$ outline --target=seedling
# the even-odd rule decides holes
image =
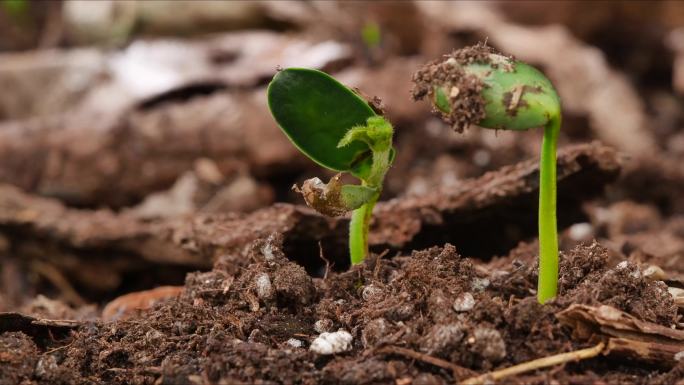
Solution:
[[[380,46],[382,39],[381,30],[379,25],[375,22],[369,21],[362,27],[361,34],[362,39],[366,47],[370,50],[376,49]]]
[[[538,223],[540,250],[538,300],[542,303],[556,296],[558,276],[558,244],[556,214],[556,149],[561,120],[560,100],[551,82],[539,71],[524,63],[497,53],[485,45],[479,44],[473,47],[458,50],[439,61],[427,64],[414,75],[414,98],[419,99],[427,96],[445,121],[459,131],[472,124],[491,129],[524,130],[543,127],[544,133],[540,159],[540,182]]]
[[[373,208],[380,195],[384,178],[394,158],[394,150],[392,146],[393,127],[385,118],[378,114],[372,106],[358,94],[321,71],[299,68],[290,68],[277,72],[268,88],[268,102],[271,112],[281,129],[301,152],[319,165],[338,172],[327,184],[316,178],[306,180],[301,188],[294,187],[303,195],[308,205],[323,214],[336,217],[353,210],[350,223],[349,246],[352,265],[362,262],[368,253],[368,232]],[[344,185],[341,181],[341,173],[349,173],[361,181],[361,185]]]

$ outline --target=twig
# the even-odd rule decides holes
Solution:
[[[496,381],[511,376],[538,369],[573,361],[577,361],[594,357],[603,351],[605,343],[601,342],[593,347],[546,357],[530,361],[503,369],[491,372],[475,377],[469,378],[462,382],[463,385],[470,385],[483,384],[489,381]]]
[[[405,348],[394,346],[386,346],[377,350],[376,353],[393,354],[400,355],[421,361],[441,368],[451,370],[453,375],[457,379],[468,376],[472,376],[474,372],[471,370],[441,359]]]

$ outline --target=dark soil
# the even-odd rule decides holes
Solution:
[[[572,303],[611,305],[644,320],[667,326],[674,325],[677,309],[661,282],[653,282],[642,276],[637,265],[623,263],[611,268],[607,250],[596,243],[580,246],[561,256],[561,293],[557,299],[544,307],[534,297],[536,269],[533,263],[518,262],[504,270],[492,269],[460,256],[451,244],[387,260],[374,258],[343,273],[330,273],[325,279],[312,279],[303,268],[287,260],[282,251],[282,236],[255,242],[239,268],[234,261],[219,260],[211,272],[189,274],[181,297],[164,301],[143,314],[123,321],[84,323],[68,338],[53,342],[53,349],[40,351],[28,336],[20,332],[3,334],[0,358],[12,367],[4,383],[129,383],[133,384],[224,383],[324,383],[369,384],[411,380],[415,383],[453,383],[458,374],[387,348],[396,347],[459,364],[463,373],[489,370],[587,346],[571,337],[571,330],[560,325],[553,314]],[[308,348],[321,332],[346,330],[354,337],[350,350],[330,356],[315,353]],[[620,381],[651,378],[673,385],[679,369],[628,369],[613,365],[600,370]],[[519,383],[550,381],[581,382],[597,374],[587,361],[534,379],[527,377]]]

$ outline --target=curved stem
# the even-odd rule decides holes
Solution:
[[[540,255],[538,289],[538,302],[543,303],[557,295],[558,268],[558,243],[556,209],[556,159],[557,141],[560,128],[561,118],[559,114],[549,121],[545,127],[540,159],[540,179],[538,224],[539,236],[539,251]]]
[[[353,211],[350,223],[349,243],[351,263],[352,265],[362,263],[368,253],[368,232],[373,209],[380,195],[379,192],[373,196],[370,201]]]

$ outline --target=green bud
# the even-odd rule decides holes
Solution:
[[[413,91],[414,99],[421,99],[427,95],[444,120],[460,131],[472,124],[494,129],[525,130],[544,126],[551,120],[560,116],[560,100],[552,84],[541,72],[526,64],[495,52],[487,45],[479,44],[475,46],[462,49],[445,56],[443,60],[427,64],[414,75],[415,86]]]
[[[338,143],[337,147],[340,148],[348,146],[353,142],[358,141],[365,143],[375,152],[384,151],[388,150],[392,145],[393,127],[383,116],[372,116],[367,119],[366,125],[358,125],[350,128]]]

